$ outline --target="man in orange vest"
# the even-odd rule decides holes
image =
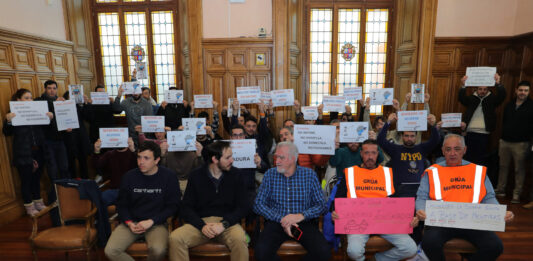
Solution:
[[[360,166],[353,166],[345,169],[345,177],[338,186],[336,198],[369,198],[388,197],[394,193],[393,178],[392,169],[377,165],[378,149],[377,141],[369,139],[362,143],[361,155],[363,162]],[[383,234],[382,237],[395,246],[391,249],[374,255],[376,260],[402,260],[414,256],[417,251],[417,247],[413,239],[408,234]],[[350,258],[355,260],[360,261],[365,259],[365,245],[370,235],[366,234],[352,234],[347,236],[348,242],[347,253]],[[335,220],[339,218],[337,213],[333,210],[331,219]],[[411,226],[416,226],[419,220],[414,216]]]
[[[448,134],[444,139],[442,151],[446,160],[428,168],[422,177],[416,200],[416,214],[419,220],[425,220],[426,216],[425,210],[426,200],[438,200],[454,202],[492,204],[499,204],[495,197],[494,190],[490,181],[486,174],[486,167],[474,164],[464,160],[463,157],[467,149],[463,137],[455,134]],[[444,244],[452,238],[463,238],[476,246],[477,252],[469,256],[468,260],[495,260],[503,251],[503,243],[494,232],[490,231],[437,227],[426,227],[422,241],[422,248],[429,259],[433,261],[445,260],[443,249]],[[515,216],[511,211],[506,211],[505,222],[511,221]]]

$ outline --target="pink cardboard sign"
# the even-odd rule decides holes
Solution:
[[[415,203],[414,198],[337,198],[335,201],[335,210],[339,217],[335,222],[335,234],[411,234],[413,229],[410,225],[415,213],[414,211]]]

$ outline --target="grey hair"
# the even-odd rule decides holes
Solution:
[[[293,132],[293,128],[289,127],[283,127],[281,128],[280,129],[280,133],[281,131],[281,130],[285,129],[288,130],[291,135],[295,134]]]
[[[276,148],[277,151],[280,147],[287,147],[289,151],[289,155],[293,156],[296,162],[298,159],[298,149],[295,144],[289,141],[287,141],[283,142],[277,143]]]
[[[462,146],[464,147],[466,146],[465,141],[463,136],[457,134],[451,133],[447,134],[444,138],[443,143],[444,144],[447,139],[452,138],[457,138],[459,139]]]

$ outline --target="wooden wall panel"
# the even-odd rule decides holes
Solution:
[[[72,42],[59,41],[0,29],[0,118],[2,122],[9,109],[9,101],[12,95],[17,89],[24,88],[31,90],[34,98],[40,96],[44,90],[43,84],[46,80],[53,79],[57,81],[59,86],[59,95],[63,94],[69,84],[76,84],[75,60]],[[24,212],[20,191],[20,183],[16,170],[12,165],[12,154],[11,139],[0,133],[0,226],[20,217]],[[91,80],[82,83],[90,85]]]

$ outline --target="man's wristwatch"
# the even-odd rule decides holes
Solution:
[[[228,221],[222,220],[221,222],[225,230],[226,229],[230,227],[230,223]]]

